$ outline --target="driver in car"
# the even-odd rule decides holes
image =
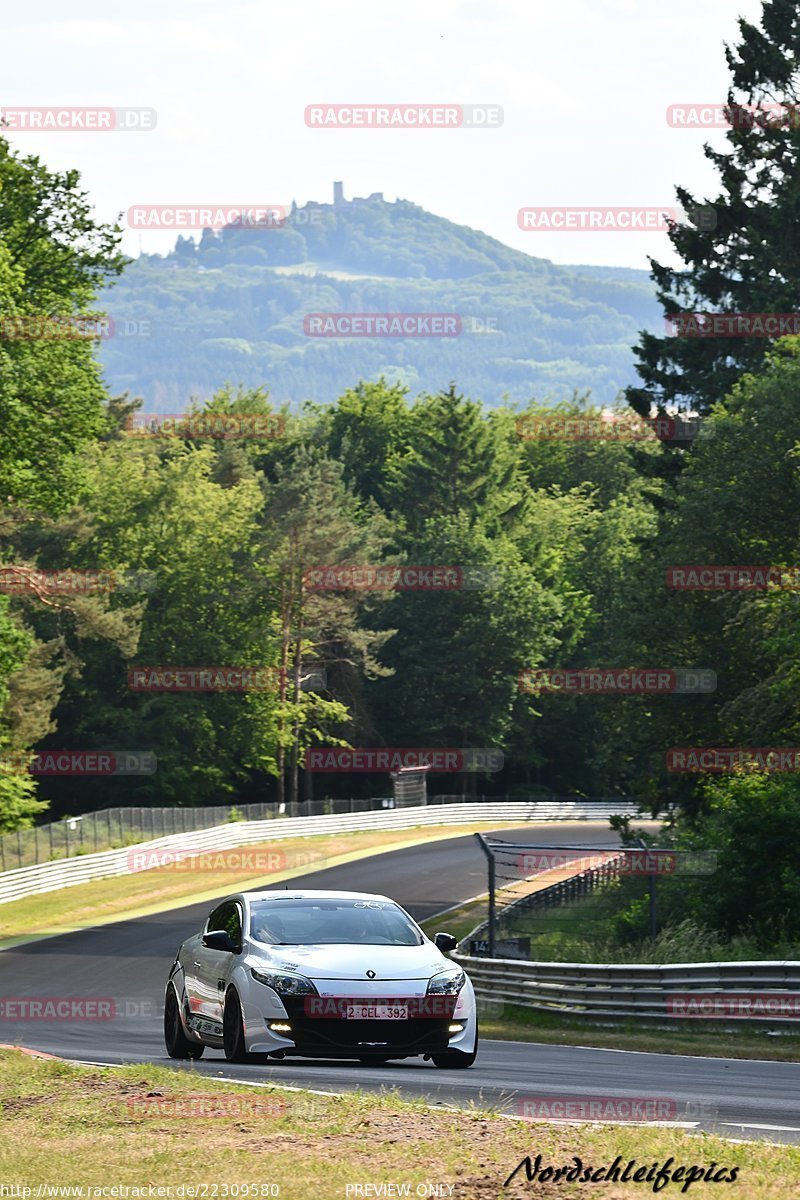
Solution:
[[[349,939],[353,942],[358,943],[366,941],[371,933],[365,911],[362,909],[354,909],[345,916],[344,927]]]
[[[262,914],[255,918],[253,926],[253,936],[266,944],[282,944],[285,935],[280,918],[272,914]]]

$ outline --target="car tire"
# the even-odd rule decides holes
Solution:
[[[478,1044],[478,1034],[476,1029],[476,1037],[474,1051],[467,1053],[457,1050],[450,1050],[441,1053],[431,1054],[432,1061],[437,1068],[448,1069],[467,1069],[473,1066],[477,1056]]]
[[[236,1063],[243,1063],[251,1060],[246,1048],[245,1032],[240,1000],[235,988],[231,987],[227,991],[223,1013],[223,1044],[225,1056],[228,1061]]]
[[[202,1057],[204,1050],[204,1045],[190,1041],[185,1032],[181,1018],[179,1002],[174,987],[170,985],[165,996],[164,1019],[164,1037],[166,1049],[170,1058],[184,1060],[189,1059],[196,1060]]]

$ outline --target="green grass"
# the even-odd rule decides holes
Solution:
[[[436,932],[443,931],[453,934],[460,940],[466,937],[479,922],[486,920],[487,916],[487,904],[485,898],[478,901],[455,909],[441,916],[425,920],[419,923],[428,936],[433,937]]]
[[[574,1155],[598,1168],[619,1156],[640,1166],[673,1159],[672,1168],[694,1165],[739,1170],[738,1187],[728,1189],[701,1182],[692,1185],[690,1197],[746,1196],[748,1200],[795,1200],[800,1176],[800,1148],[729,1142],[712,1135],[690,1135],[678,1129],[636,1126],[558,1126],[510,1120],[486,1109],[436,1110],[388,1092],[325,1096],[273,1087],[257,1089],[153,1065],[83,1069],[66,1063],[0,1050],[0,1181],[22,1187],[101,1187],[157,1188],[196,1185],[209,1197],[268,1195],[263,1187],[276,1184],[282,1200],[346,1200],[348,1184],[408,1184],[413,1197],[419,1187],[437,1186],[451,1200],[497,1200],[504,1198],[601,1195],[610,1199],[641,1194],[623,1185],[589,1189],[577,1183],[529,1184],[522,1170],[506,1189],[502,1183],[526,1157],[542,1156],[542,1166],[573,1166]],[[668,1185],[664,1197],[681,1196],[680,1184]]]
[[[598,943],[595,933],[607,936],[610,928],[602,899],[597,893],[570,904],[546,909],[522,910],[512,919],[500,916],[502,911],[498,906],[498,937],[531,936],[531,957],[536,960],[577,961],[601,961],[596,957],[569,958],[572,951],[585,953]],[[484,896],[473,902],[462,906],[443,917],[423,922],[423,928],[429,934],[437,928],[445,928],[460,939],[464,938],[478,925],[488,919],[488,898]],[[585,933],[587,920],[592,922],[592,936],[587,940]]]
[[[620,910],[626,911],[631,901],[630,893],[623,897],[612,885],[585,897],[552,908],[520,909],[508,914],[498,905],[497,938],[530,937],[530,958],[535,961],[655,965],[694,962],[793,960],[800,957],[800,945],[790,940],[777,941],[766,948],[745,933],[729,938],[689,917],[678,919],[681,913],[673,913],[670,922],[659,928],[655,941],[637,935],[620,918]],[[438,919],[423,923],[427,933],[443,927],[442,921],[447,921],[447,931],[463,939],[488,918],[488,904],[485,896]],[[641,919],[647,922],[647,897],[641,901]]]

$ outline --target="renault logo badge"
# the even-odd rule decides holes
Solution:
[[[376,972],[372,970],[370,970],[366,972],[366,974],[369,979],[374,979],[376,974]]]

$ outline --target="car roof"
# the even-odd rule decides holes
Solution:
[[[245,894],[245,898],[250,902],[265,900],[296,899],[351,899],[378,900],[389,903],[396,904],[394,900],[384,895],[351,891],[300,889],[275,889],[260,891],[252,891]]]

